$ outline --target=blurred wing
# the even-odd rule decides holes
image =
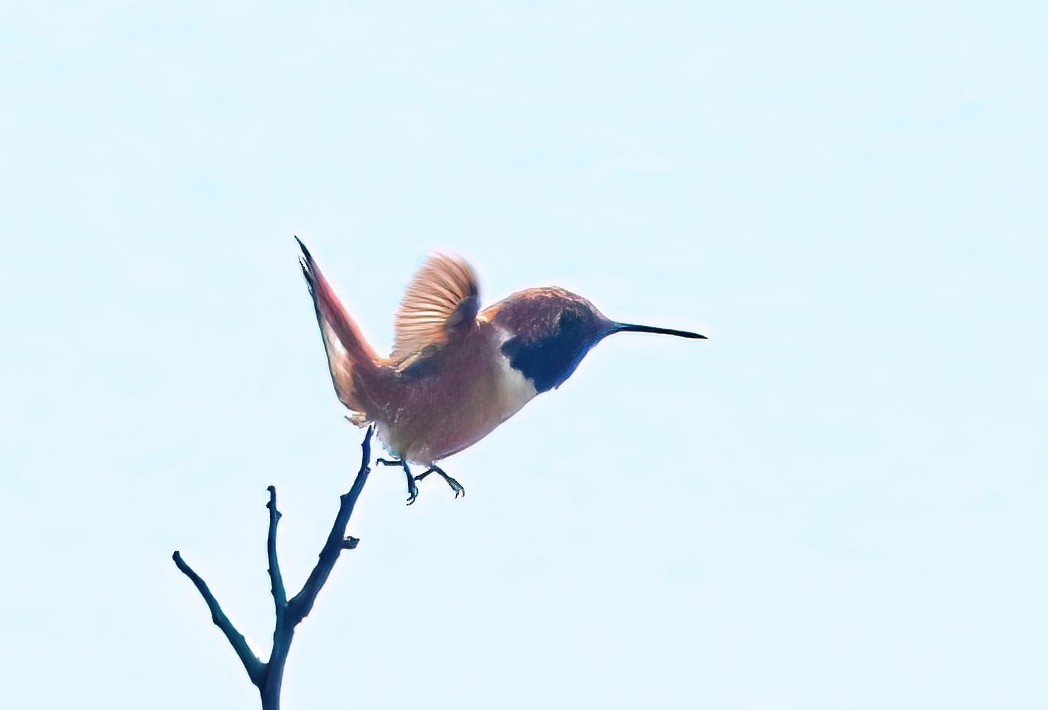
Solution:
[[[477,275],[468,263],[459,257],[442,254],[433,254],[427,258],[408,286],[395,318],[395,339],[391,360],[398,362],[420,351],[428,345],[446,343],[451,335],[459,329],[467,329],[474,324],[479,305],[479,292]]]

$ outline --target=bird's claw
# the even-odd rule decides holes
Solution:
[[[460,496],[465,496],[465,489],[457,480],[450,476],[437,466],[432,466],[421,474],[413,475],[405,460],[391,460],[377,457],[376,464],[391,466],[400,466],[406,475],[408,486],[408,492],[407,505],[412,505],[420,494],[416,483],[433,473],[437,473],[444,479],[454,492],[455,500]]]
[[[402,459],[394,459],[376,458],[376,465],[395,466],[400,466],[406,475],[408,487],[408,492],[407,505],[412,505],[418,496],[419,492],[416,481],[419,477],[413,476],[406,461]]]
[[[408,485],[408,492],[409,494],[406,505],[412,505],[418,496],[419,490],[416,484],[413,476],[409,473],[407,477]]]
[[[445,475],[445,479],[454,492],[454,499],[456,499],[461,495],[463,498],[465,495],[465,489],[458,481],[453,478],[449,476]]]
[[[438,467],[434,466],[413,478],[417,481],[421,480],[432,473],[436,473],[442,477],[454,492],[454,498],[457,499],[460,495],[465,497],[465,489],[457,480],[450,476]]]

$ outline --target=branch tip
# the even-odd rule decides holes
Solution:
[[[276,539],[277,533],[277,526],[282,514],[277,510],[276,495],[276,489],[274,485],[270,485],[267,489],[269,493],[269,501],[266,506],[269,510],[269,523],[267,537],[267,556],[269,564],[268,570],[271,581],[271,591],[274,601],[276,613],[280,615],[287,603],[286,591],[279,564]]]
[[[175,551],[172,557],[178,569],[190,579],[205,602],[211,614],[212,621],[223,633],[242,663],[252,683],[261,688],[266,667],[252,651],[245,638],[228,618],[206,583],[182,558],[179,551]]]

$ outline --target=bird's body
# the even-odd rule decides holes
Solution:
[[[474,444],[515,413],[537,394],[537,390],[499,354],[500,334],[492,323],[478,319],[477,325],[454,340],[403,367],[390,362],[379,364],[373,376],[358,377],[357,389],[364,399],[367,418],[376,423],[378,435],[392,454],[410,462],[430,465]]]
[[[407,462],[422,464],[444,476],[457,492],[462,488],[434,464],[476,443],[538,395],[563,383],[592,346],[611,333],[631,330],[700,338],[696,333],[617,323],[606,318],[586,299],[556,287],[526,289],[480,312],[476,272],[463,260],[442,254],[431,255],[409,285],[395,320],[395,345],[389,358],[375,354],[302,243],[302,267],[314,302],[335,389],[340,400],[350,411],[349,419],[360,427],[374,422],[379,439],[407,470]]]

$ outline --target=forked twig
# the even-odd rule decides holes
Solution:
[[[283,671],[296,627],[310,612],[319,592],[327,580],[342,550],[355,548],[358,542],[357,538],[346,536],[345,531],[357,500],[370,472],[372,427],[368,428],[363,441],[361,466],[350,490],[340,496],[340,506],[330,533],[319,555],[319,560],[299,592],[288,600],[278,561],[276,542],[277,525],[281,516],[277,508],[275,486],[269,486],[267,552],[271,590],[274,602],[275,620],[272,650],[268,662],[262,662],[252,650],[246,640],[223,611],[219,603],[202,578],[185,562],[177,550],[172,555],[177,568],[192,581],[211,612],[213,621],[220,629],[240,659],[251,681],[259,690],[263,710],[279,710]]]

